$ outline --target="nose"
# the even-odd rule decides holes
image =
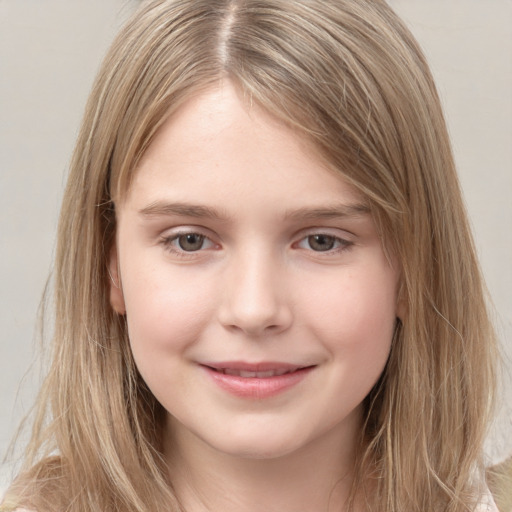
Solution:
[[[218,314],[220,323],[229,330],[242,332],[248,336],[255,337],[280,333],[288,329],[292,322],[292,311],[287,289],[284,285],[284,269],[275,256],[261,252],[259,254],[253,250],[237,257],[235,261],[231,261],[225,275],[223,299],[219,307]]]

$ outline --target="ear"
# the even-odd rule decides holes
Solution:
[[[110,251],[108,266],[107,270],[110,278],[110,302],[113,309],[120,315],[124,315],[126,311],[125,303],[121,284],[119,268],[119,263],[116,244],[115,242]]]

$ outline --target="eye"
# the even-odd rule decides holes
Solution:
[[[176,242],[181,249],[188,252],[191,252],[199,250],[204,247],[205,236],[195,233],[189,233],[187,234],[181,235],[176,238]]]
[[[173,252],[179,253],[188,252],[188,253],[200,251],[206,249],[212,248],[214,244],[210,239],[200,233],[190,232],[185,232],[172,235],[163,239],[163,243]]]
[[[319,234],[317,235],[311,235],[307,237],[307,243],[312,250],[316,251],[328,251],[334,248],[336,242],[336,238],[329,235]]]
[[[311,250],[317,252],[325,252],[343,250],[351,246],[352,242],[340,238],[333,235],[322,233],[316,233],[308,236],[299,241],[297,245],[299,248]]]

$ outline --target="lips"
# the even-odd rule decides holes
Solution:
[[[225,362],[221,363],[207,363],[201,365],[210,377],[222,390],[238,397],[250,399],[259,399],[268,398],[284,392],[293,387],[304,379],[315,366],[299,366],[286,363],[270,362],[254,364],[243,362]]]

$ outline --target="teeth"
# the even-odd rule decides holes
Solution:
[[[249,371],[233,369],[228,368],[222,369],[219,368],[217,371],[224,374],[228,375],[237,376],[244,378],[268,378],[276,376],[280,376],[290,372],[290,370],[283,369],[263,371],[256,372],[254,371]]]
[[[259,377],[259,372],[243,371],[242,369],[239,373],[240,376],[246,378],[252,378]],[[267,375],[270,376],[272,375]]]

